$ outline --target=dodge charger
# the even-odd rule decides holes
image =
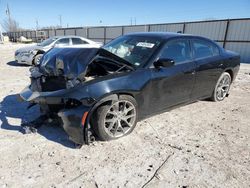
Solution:
[[[58,118],[70,139],[77,144],[89,143],[95,137],[105,141],[119,138],[132,132],[137,122],[143,119],[199,100],[208,99],[215,101],[221,101],[228,96],[230,87],[238,72],[240,64],[240,58],[238,54],[224,49],[211,40],[203,37],[174,33],[148,32],[150,33],[133,33],[118,37],[99,49],[95,48],[81,49],[68,48],[64,49],[51,49],[42,57],[40,66],[31,69],[31,84],[20,93],[20,98],[33,104],[39,104],[42,113],[49,117]]]

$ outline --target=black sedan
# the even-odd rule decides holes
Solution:
[[[25,101],[40,105],[41,111],[49,117],[58,117],[62,123],[64,129],[68,134],[71,140],[79,144],[88,143],[90,139],[97,136],[101,140],[112,140],[131,133],[135,127],[137,122],[147,117],[164,112],[176,107],[204,99],[210,99],[214,101],[222,101],[228,94],[231,84],[238,72],[240,64],[240,57],[233,52],[227,51],[212,41],[203,37],[173,33],[135,33],[119,37],[99,49],[52,49],[43,56],[40,67],[31,69],[31,84],[21,92],[20,97]]]

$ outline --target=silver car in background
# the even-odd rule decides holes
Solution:
[[[27,47],[19,48],[21,49],[16,50],[15,55],[15,59],[17,63],[31,65],[35,65],[39,64],[39,61],[45,52],[46,52],[52,48],[56,47],[57,48],[71,47],[90,48],[98,48],[102,46],[102,43],[96,42],[82,37],[76,36],[56,36],[51,38],[50,38],[38,44]]]

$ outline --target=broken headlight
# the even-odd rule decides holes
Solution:
[[[66,83],[66,88],[69,89],[74,87],[80,83],[80,80],[75,78],[76,79],[68,80]]]

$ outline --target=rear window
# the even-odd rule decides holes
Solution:
[[[72,38],[72,44],[75,45],[83,44],[87,44],[89,43],[79,38]]]
[[[194,54],[195,58],[205,58],[219,55],[219,50],[217,46],[210,42],[205,40],[195,39],[193,40],[193,44]]]

